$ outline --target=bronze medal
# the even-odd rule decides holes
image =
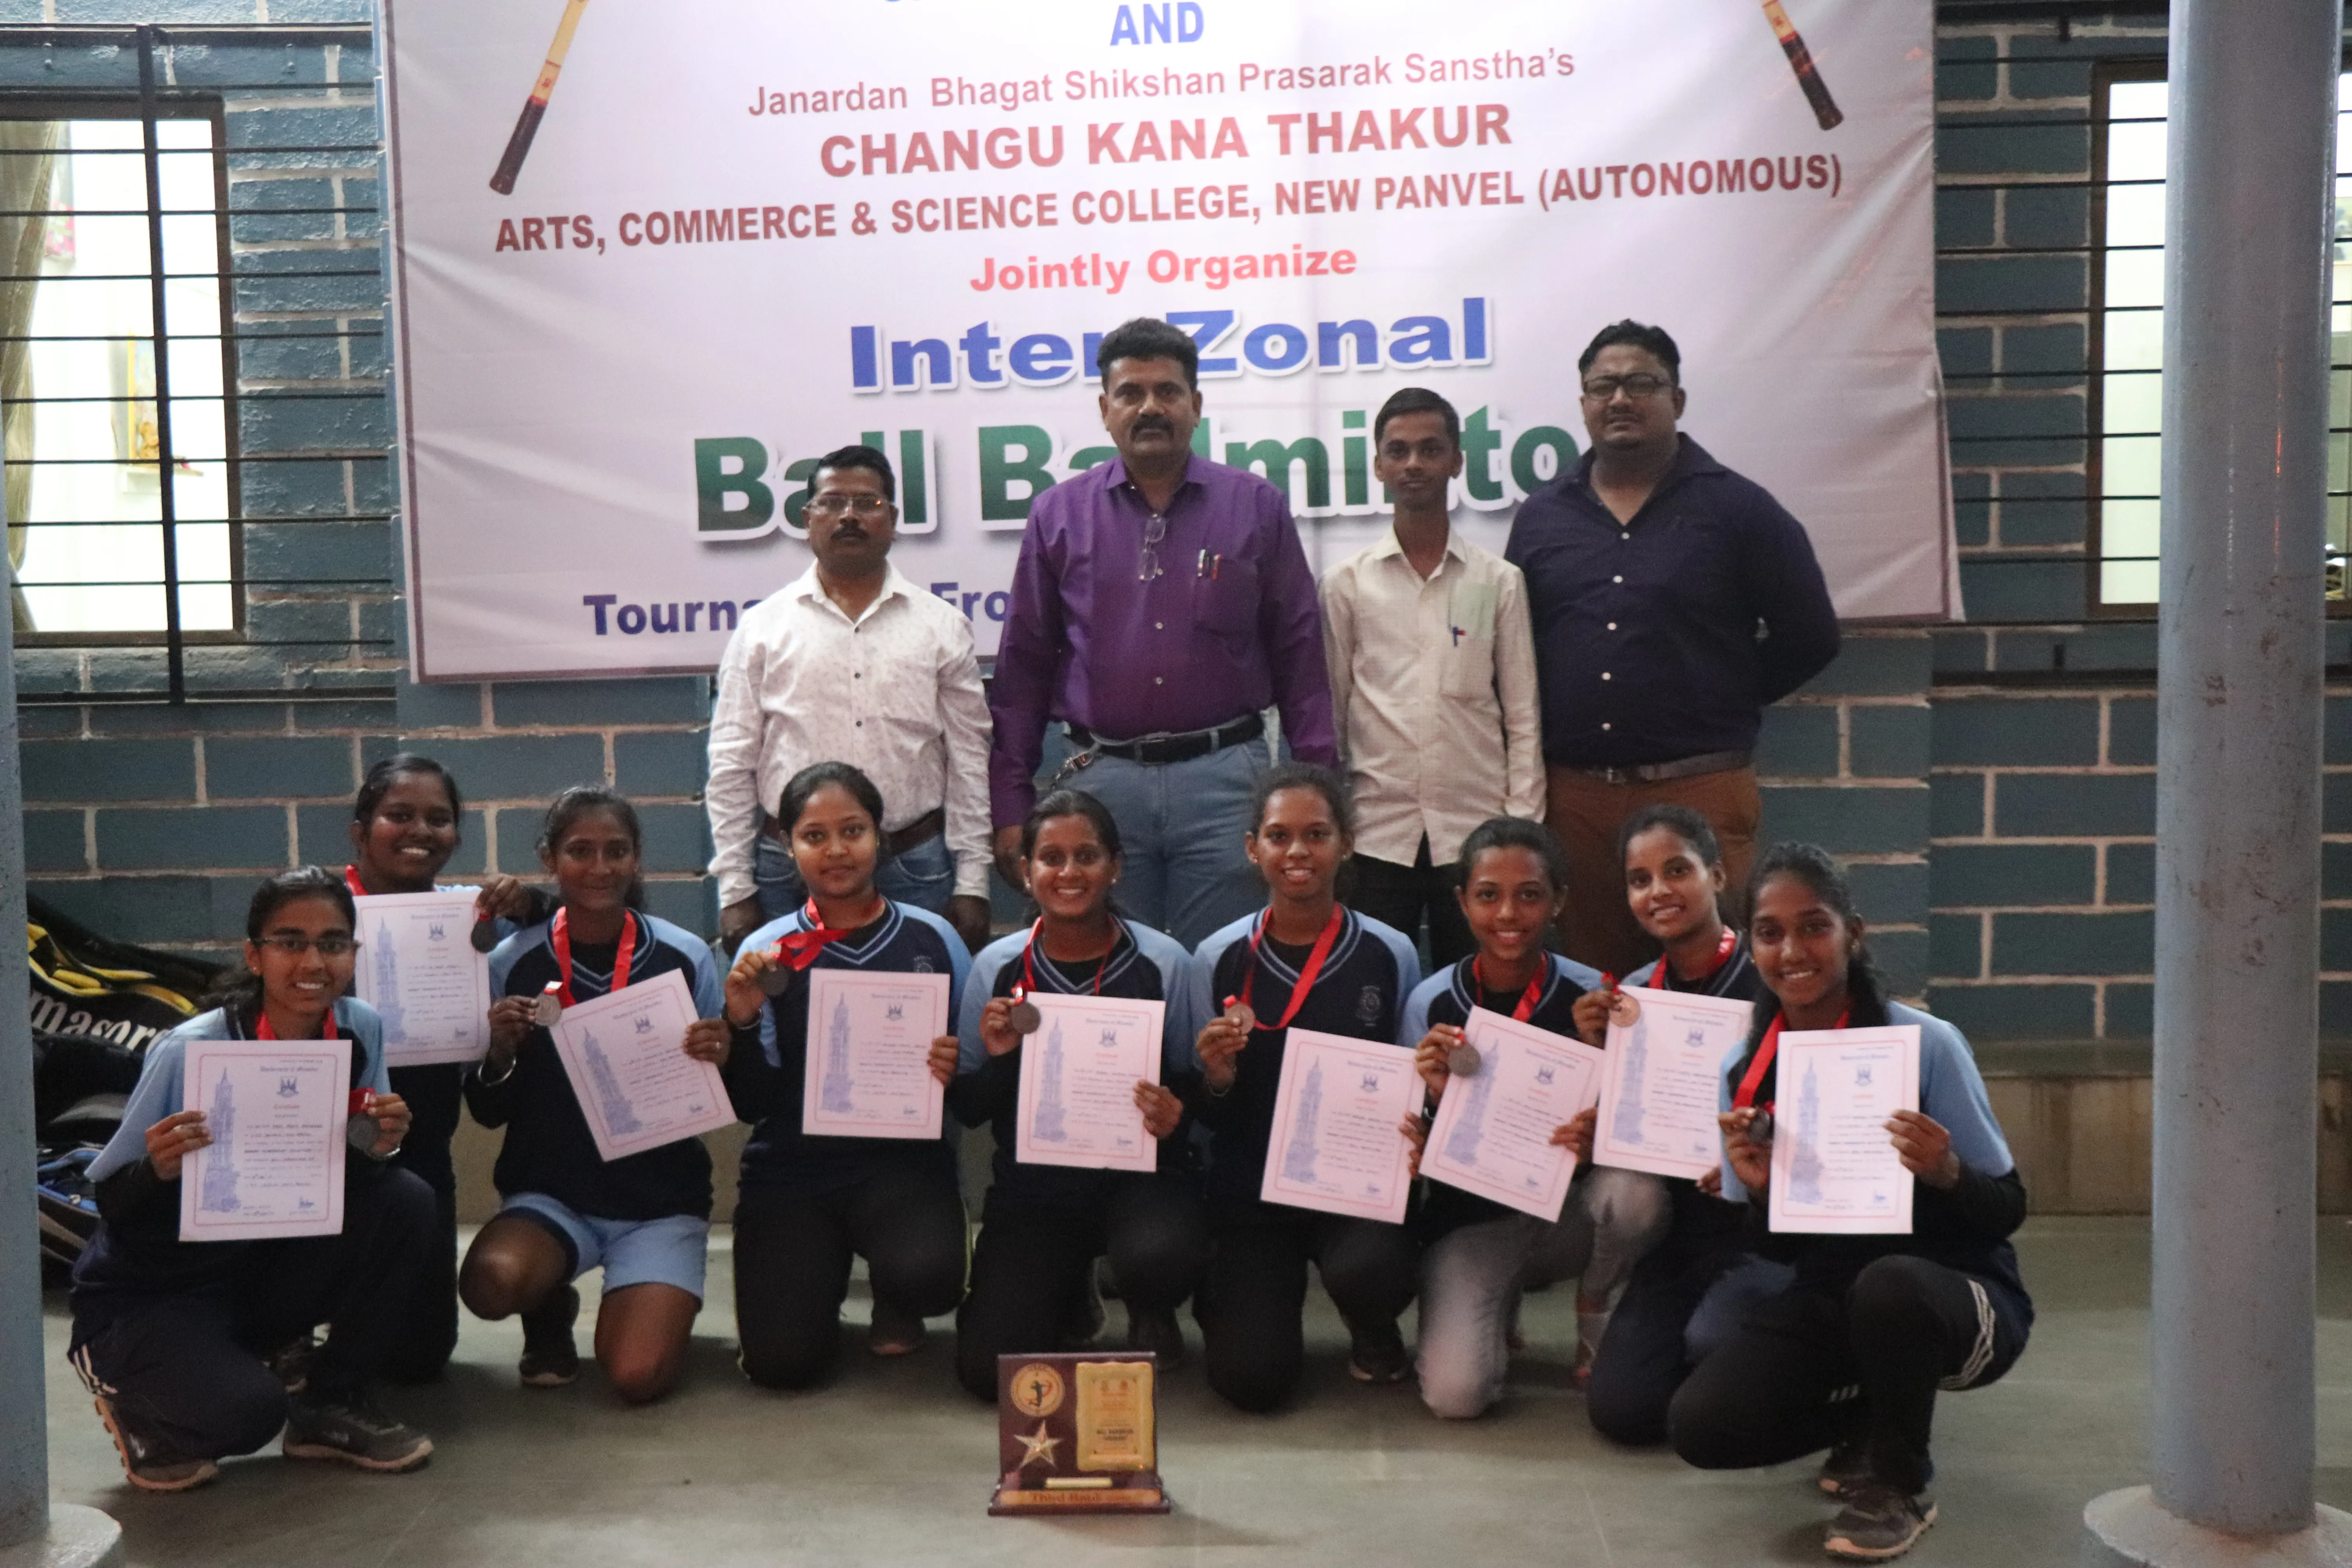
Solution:
[[[1454,1077],[1465,1078],[1475,1077],[1482,1067],[1482,1057],[1477,1048],[1465,1043],[1451,1049],[1447,1054],[1446,1061],[1449,1074]]]
[[[782,996],[791,988],[797,973],[788,965],[780,963],[761,972],[757,981],[763,994],[772,998]]]
[[[1041,1010],[1033,1003],[1024,998],[1014,1002],[1008,1011],[1007,1021],[1012,1030],[1024,1037],[1036,1032],[1043,1026]]]
[[[1223,1015],[1226,1019],[1238,1025],[1246,1032],[1255,1031],[1258,1023],[1253,1008],[1247,1004],[1236,1000],[1228,1004]]]
[[[1613,993],[1609,1010],[1611,1023],[1629,1027],[1639,1019],[1641,1013],[1639,1003],[1630,994],[1622,990]]]

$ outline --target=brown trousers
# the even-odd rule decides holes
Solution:
[[[1566,956],[1620,977],[1658,955],[1658,944],[1644,933],[1630,913],[1617,841],[1622,824],[1639,808],[1657,802],[1690,806],[1709,821],[1720,840],[1727,879],[1723,912],[1735,921],[1754,855],[1761,797],[1751,766],[1654,783],[1612,784],[1572,768],[1550,764],[1547,769],[1548,824],[1564,846],[1569,858],[1569,897],[1559,925]]]

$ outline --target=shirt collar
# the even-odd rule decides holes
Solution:
[[[1114,491],[1129,487],[1130,483],[1122,458],[1115,456],[1094,471],[1102,475],[1102,484],[1105,491]],[[1205,461],[1196,453],[1188,451],[1185,468],[1175,495],[1180,498],[1187,489],[1200,486],[1204,482],[1202,472]],[[1139,489],[1136,493],[1139,504],[1142,499]],[[1171,508],[1174,506],[1174,498],[1171,498]]]
[[[1370,559],[1403,558],[1403,551],[1391,521],[1367,552]],[[1467,550],[1459,528],[1449,526],[1444,554],[1444,559],[1465,563],[1468,561]]]
[[[1725,473],[1728,471],[1702,447],[1685,433],[1678,433],[1678,451],[1675,460],[1653,494],[1653,500],[1685,479],[1696,476]],[[1597,495],[1592,489],[1591,476],[1598,448],[1588,448],[1580,460],[1575,474],[1577,487],[1588,493]]]
[[[818,577],[816,565],[813,562],[803,574],[785,589],[787,596],[806,600],[849,618],[826,595]],[[894,563],[886,561],[886,574],[883,588],[865,615],[870,617],[893,597],[912,595],[912,585]]]

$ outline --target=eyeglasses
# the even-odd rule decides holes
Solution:
[[[1152,513],[1144,531],[1139,562],[1139,581],[1148,582],[1160,578],[1163,573],[1157,548],[1166,536],[1166,520],[1164,514]]]
[[[1587,400],[1601,403],[1610,402],[1620,390],[1635,399],[1650,397],[1668,389],[1673,384],[1664,378],[1646,374],[1636,374],[1625,375],[1596,377],[1582,384],[1582,394]]]
[[[258,938],[257,944],[287,957],[297,958],[314,948],[322,957],[332,958],[352,953],[360,944],[349,936],[331,934],[314,938],[281,933]]]
[[[864,518],[878,518],[892,508],[893,503],[886,498],[870,495],[848,496],[837,494],[827,494],[810,499],[804,509],[807,512],[834,517],[852,510]]]

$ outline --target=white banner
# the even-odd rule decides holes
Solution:
[[[1386,517],[1368,461],[1370,416],[1394,390],[1422,384],[1453,399],[1466,419],[1456,522],[1497,547],[1517,501],[1582,448],[1574,358],[1598,328],[1625,316],[1665,326],[1683,347],[1688,432],[1806,522],[1845,617],[1941,616],[1957,611],[1932,311],[1932,7],[1924,0],[1502,0],[1444,8],[1375,0],[1338,7],[1292,0],[839,0],[819,7],[752,0],[383,0],[397,369],[414,671],[420,679],[709,668],[739,614],[805,568],[797,521],[814,457],[863,437],[901,469],[900,567],[971,616],[983,655],[995,647],[1021,526],[1036,490],[1109,455],[1097,411],[1093,343],[1130,316],[1165,316],[1201,342],[1206,455],[1258,468],[1286,488],[1318,567],[1360,547]]]

